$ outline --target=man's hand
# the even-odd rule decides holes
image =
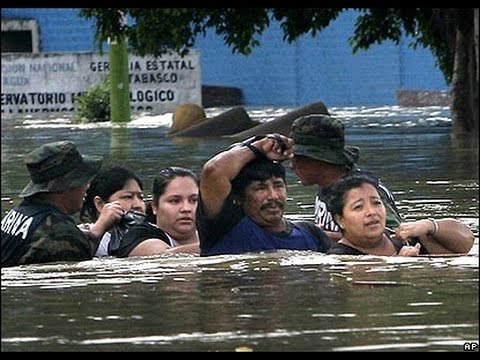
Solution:
[[[268,158],[271,160],[282,161],[290,159],[293,157],[293,148],[294,140],[286,136],[274,133],[276,134],[269,134],[265,137],[252,143],[251,145],[254,146]]]

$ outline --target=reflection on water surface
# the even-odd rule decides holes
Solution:
[[[98,259],[77,263],[33,265],[2,269],[2,351],[108,351],[236,351],[437,351],[462,351],[465,342],[478,342],[478,149],[457,146],[450,141],[450,122],[447,108],[383,108],[332,108],[330,113],[345,120],[348,144],[361,147],[360,167],[379,172],[385,184],[394,192],[400,209],[407,220],[429,217],[454,217],[470,225],[476,236],[475,244],[469,256],[453,257],[387,258],[364,256],[328,256],[316,253],[283,251],[271,253],[208,257],[181,256],[120,259]],[[68,138],[77,142],[83,153],[105,155],[105,165],[121,163],[133,168],[144,180],[147,196],[156,172],[160,167],[174,164],[189,167],[198,172],[205,160],[230,144],[228,139],[172,139],[166,135],[172,114],[159,116],[140,116],[125,127],[113,126],[109,123],[81,125],[73,124],[69,118],[30,118],[26,120],[2,120],[2,213],[19,201],[17,195],[29,180],[22,158],[25,153],[45,142]],[[301,187],[293,173],[288,172],[289,200],[288,216],[292,218],[312,218],[314,187]],[[254,120],[267,121],[290,110],[286,108],[246,109]],[[207,116],[212,116],[226,109],[207,109]]]

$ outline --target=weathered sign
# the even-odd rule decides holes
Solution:
[[[2,115],[15,115],[42,112],[48,113],[74,111],[76,97],[90,88],[102,82],[109,70],[108,56],[95,53],[47,53],[45,54],[10,54],[2,55],[1,106]],[[178,54],[166,55],[159,57],[147,57],[129,56],[130,103],[132,112],[146,111],[153,114],[160,114],[173,111],[177,105],[186,102],[202,105],[199,50],[192,50],[183,57]]]

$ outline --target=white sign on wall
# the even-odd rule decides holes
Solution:
[[[71,112],[75,110],[75,97],[102,82],[109,69],[108,55],[100,55],[96,53],[73,53],[57,54],[49,53],[45,54],[10,54],[2,55],[1,115],[12,115],[36,113]],[[130,105],[133,112],[144,111],[154,114],[173,112],[177,105],[186,102],[201,105],[200,55],[198,50],[192,50],[183,57],[177,54],[158,57],[149,57],[129,56]]]

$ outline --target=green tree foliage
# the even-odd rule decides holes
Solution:
[[[325,27],[341,13],[342,9],[286,9],[248,8],[169,8],[127,9],[89,8],[80,10],[80,16],[95,20],[96,26],[96,39],[97,45],[102,51],[102,45],[110,36],[127,35],[132,53],[142,56],[147,55],[160,55],[172,50],[178,52],[183,52],[194,46],[197,35],[205,35],[209,28],[214,29],[215,33],[223,38],[225,44],[232,48],[232,52],[249,55],[253,48],[260,45],[258,38],[270,25],[272,19],[280,21],[284,34],[284,39],[290,43],[298,37],[309,32],[314,36]],[[125,24],[124,16],[131,20],[129,25]]]
[[[84,93],[76,98],[76,108],[75,119],[79,121],[96,122],[109,121],[111,112],[110,105],[110,89],[109,78],[107,75],[103,81],[103,82],[89,89]]]
[[[378,9],[357,9],[363,14],[358,17],[355,28],[354,36],[350,38],[354,52],[360,49],[368,49],[371,44],[380,43],[385,40],[391,40],[398,45],[403,35],[408,35],[413,38],[412,47],[422,46],[430,49],[435,56],[439,67],[443,73],[448,84],[450,84],[452,79],[453,69],[454,49],[448,47],[455,40],[446,38],[454,33],[452,26],[452,20],[446,20],[455,15],[446,13],[446,9],[421,9],[415,8],[397,9],[382,8]],[[448,9],[451,10],[461,10],[459,9]],[[442,24],[438,24],[439,20]]]
[[[284,33],[284,40],[291,43],[304,34],[315,36],[347,9],[343,8],[163,8],[133,8],[90,8],[79,11],[82,17],[95,19],[96,25],[96,40],[100,50],[103,43],[111,36],[126,35],[132,52],[139,55],[160,55],[171,50],[183,53],[194,46],[197,35],[205,35],[208,29],[213,29],[235,53],[247,55],[251,53],[253,48],[260,45],[258,38],[270,25],[272,20],[278,21]],[[371,45],[388,40],[398,43],[404,35],[412,36],[412,47],[422,46],[431,50],[446,80],[451,85],[452,99],[452,117],[455,132],[460,135],[471,133],[478,135],[478,42],[475,49],[474,34],[474,21],[478,21],[478,9],[453,9],[439,8],[435,9],[411,8],[359,8],[360,15],[355,25],[354,34],[349,38],[354,52],[360,49],[368,49]],[[124,22],[124,16],[129,20]]]

